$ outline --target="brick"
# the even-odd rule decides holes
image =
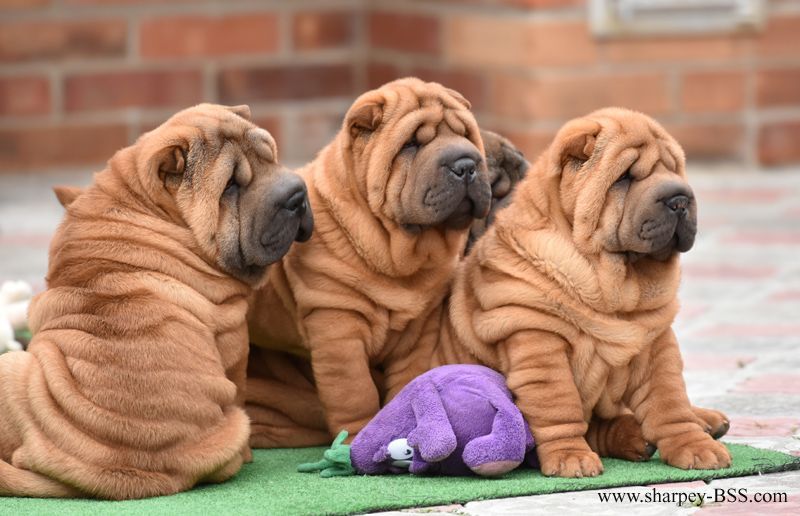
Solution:
[[[754,418],[736,417],[731,420],[731,427],[727,435],[736,437],[747,436],[781,436],[790,437],[796,433],[800,428],[800,419],[788,418],[753,419]]]
[[[21,115],[37,115],[49,113],[51,108],[49,80],[45,77],[20,76],[0,78],[0,116]]]
[[[276,14],[247,13],[221,17],[203,16],[178,16],[146,19],[142,22],[140,30],[140,51],[142,56],[148,58],[160,58],[218,56],[270,53],[277,52],[279,45],[278,19]]]
[[[367,66],[367,87],[371,89],[377,88],[393,80],[406,76],[407,74],[402,73],[400,69],[394,65],[386,63],[369,62]]]
[[[606,41],[601,44],[604,54],[610,62],[663,62],[720,61],[740,59],[746,56],[749,43],[749,39],[741,36],[714,36],[712,37],[674,37],[649,39],[641,38],[634,38]]]
[[[800,374],[778,374],[772,373],[768,375],[750,378],[738,386],[735,390],[741,392],[775,394],[800,394]]]
[[[800,121],[791,121],[767,124],[760,127],[758,135],[758,155],[759,161],[762,165],[773,166],[800,162],[800,144]]]
[[[730,187],[716,187],[712,188],[695,189],[702,203],[708,202],[723,203],[733,206],[747,203],[768,204],[778,202],[791,196],[791,193],[782,188],[764,187],[752,187],[745,189]]]
[[[585,4],[585,0],[502,0],[496,1],[492,0],[491,3],[496,3],[531,9],[541,9],[564,8],[580,6]]]
[[[777,274],[777,270],[773,267],[748,265],[724,264],[717,264],[687,263],[682,266],[682,275],[695,281],[700,280],[713,279],[717,280],[721,279],[730,280],[763,280],[773,277]],[[705,200],[704,196],[701,200]]]
[[[126,23],[121,20],[92,20],[90,21],[41,21],[6,23],[0,24],[0,61],[10,62],[75,58],[92,58],[119,57],[125,55],[127,35]]]
[[[497,74],[494,78],[492,89],[494,111],[499,115],[520,119],[539,118],[561,120],[576,116],[582,116],[596,109],[607,106],[621,106],[642,111],[654,116],[670,112],[670,103],[666,77],[659,74],[602,75],[530,78]]]
[[[0,171],[21,171],[45,167],[58,167],[95,164],[103,163],[112,156],[115,151],[127,145],[128,132],[126,126],[119,124],[110,125],[73,125],[20,129],[0,129]]]
[[[68,5],[83,6],[96,6],[119,5],[129,5],[133,4],[137,5],[146,4],[153,4],[157,3],[162,5],[175,4],[197,3],[197,0],[62,0],[62,2]]]
[[[768,301],[773,302],[777,302],[781,303],[786,302],[800,302],[800,289],[796,289],[794,290],[784,290],[774,293],[769,296]],[[800,210],[797,210],[799,216],[800,214]]]
[[[305,65],[297,66],[285,65],[268,67],[228,69],[221,72],[218,79],[218,87],[221,102],[231,104],[270,100],[292,100],[349,96],[354,94],[354,80],[352,66],[341,64],[333,65]]]
[[[681,102],[683,110],[692,113],[705,113],[709,112],[723,113],[739,111],[745,106],[745,74],[740,71],[721,71],[719,72],[706,72],[688,73],[683,77]]]
[[[745,146],[745,129],[740,123],[734,123],[688,122],[684,124],[664,124],[665,128],[679,143],[683,148],[686,154],[687,160],[740,160],[742,156],[742,151]]]
[[[482,110],[486,108],[488,104],[488,89],[487,78],[482,74],[456,70],[445,70],[429,68],[412,68],[410,75],[419,77],[421,79],[440,83],[461,93],[472,105],[472,110],[477,111]]]
[[[495,7],[498,5],[518,8],[522,10],[547,9],[561,9],[581,6],[585,5],[585,0],[438,0],[446,3],[458,5],[485,5]]]
[[[787,246],[800,246],[800,232],[796,231],[782,231],[756,232],[742,231],[726,236],[719,241],[725,244],[733,244],[757,246],[766,246],[770,245]]]
[[[757,73],[757,102],[760,107],[772,107],[781,106],[800,105],[800,68],[782,69],[762,70]]]
[[[800,16],[796,15],[776,17],[769,19],[764,31],[761,34],[756,43],[756,52],[762,57],[770,58],[773,57],[797,57],[797,48],[800,48]]]
[[[684,370],[695,371],[710,371],[727,370],[733,372],[746,366],[755,361],[755,357],[730,354],[721,355],[720,353],[695,353],[690,352],[682,354],[684,366]]]
[[[734,337],[738,339],[769,338],[795,338],[800,331],[800,324],[779,324],[730,324],[718,325],[699,331],[696,335],[699,337]]]
[[[489,127],[489,129],[498,133],[509,139],[524,155],[529,161],[533,162],[550,144],[555,136],[555,131],[535,130],[511,130],[493,127]]]
[[[597,58],[597,46],[589,31],[585,22],[532,22],[503,18],[492,18],[485,16],[457,16],[447,20],[448,28],[446,32],[445,53],[448,59],[455,63],[473,66],[567,66],[593,63]]]
[[[181,71],[151,71],[137,72],[127,71],[78,75],[67,77],[64,84],[65,109],[69,112],[124,108],[129,107],[170,107],[181,108],[203,101],[202,72],[193,70]]]
[[[441,33],[440,23],[437,18],[423,15],[382,12],[370,12],[368,19],[368,31],[370,44],[376,48],[401,51],[410,53],[438,55],[441,50],[440,45]]]
[[[50,5],[52,0],[3,0],[0,3],[0,10],[17,11],[41,8]]]
[[[331,141],[341,128],[345,113],[343,108],[342,112],[310,112],[302,113],[296,118],[293,133],[286,136],[294,143],[291,150],[287,151],[286,157],[294,162],[304,162],[313,158],[316,153]]]
[[[350,11],[332,11],[324,12],[308,11],[295,14],[292,21],[292,28],[293,48],[300,50],[311,50],[337,48],[348,46],[354,41],[356,14]]]

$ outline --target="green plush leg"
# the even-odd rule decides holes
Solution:
[[[344,476],[356,474],[351,464],[350,455],[350,446],[344,443],[348,435],[347,431],[343,430],[338,435],[329,449],[324,452],[322,460],[312,463],[306,463],[298,465],[298,472],[315,472],[319,471],[321,477],[326,478],[337,476]]]

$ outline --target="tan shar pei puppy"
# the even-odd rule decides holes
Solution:
[[[711,469],[729,466],[731,460],[726,448],[708,433],[723,434],[729,424],[720,412],[691,407],[683,383],[681,356],[671,325],[678,309],[679,254],[692,247],[696,230],[696,202],[685,177],[684,156],[678,144],[653,120],[641,114],[621,109],[605,109],[566,124],[517,188],[510,206],[497,213],[496,220],[465,260],[454,284],[445,334],[433,364],[474,359],[503,372],[519,406],[532,428],[543,474],[572,477],[601,474],[602,464],[587,442],[587,426],[593,417],[622,424],[602,424],[589,436],[601,453],[610,434],[639,424],[642,439],[631,447],[653,442],[666,463],[681,468]]]
[[[250,337],[253,344],[248,376],[248,412],[253,422],[253,447],[295,446],[326,443],[343,428],[353,436],[378,412],[381,404],[427,367],[427,362],[412,354],[430,312],[439,308],[463,251],[473,219],[487,216],[492,198],[479,129],[464,97],[438,84],[411,78],[398,80],[360,96],[347,113],[340,134],[299,172],[307,182],[317,227],[314,237],[306,245],[294,247],[269,273],[267,285],[257,292],[249,317]],[[290,375],[298,361],[306,376]]]
[[[129,147],[117,152],[87,190],[64,189],[57,192],[68,210],[51,244],[46,291],[35,298],[28,313],[34,337],[27,351],[0,355],[0,495],[128,499],[177,493],[198,483],[223,481],[236,473],[248,455],[249,422],[242,407],[248,345],[246,322],[247,297],[263,280],[268,266],[283,256],[293,241],[309,238],[312,224],[302,180],[279,165],[273,137],[248,121],[249,108],[202,105],[180,112]]]

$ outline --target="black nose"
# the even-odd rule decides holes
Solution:
[[[301,188],[290,195],[283,205],[286,210],[296,213],[298,216],[302,216],[306,211],[308,207],[306,194],[305,190]]]
[[[688,207],[690,200],[688,196],[684,195],[676,195],[663,201],[670,210],[677,212],[685,212]]]
[[[467,178],[465,179],[471,182],[476,177],[477,163],[472,157],[461,157],[448,166],[452,174],[461,179]]]

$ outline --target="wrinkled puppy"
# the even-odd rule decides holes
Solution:
[[[704,469],[726,467],[731,463],[727,449],[707,432],[709,418],[723,428],[727,423],[722,413],[692,408],[686,395],[678,346],[670,326],[678,309],[679,254],[692,248],[696,230],[696,202],[685,176],[683,151],[661,126],[642,114],[612,107],[567,123],[518,187],[510,207],[499,212],[495,222],[466,259],[455,281],[451,297],[449,329],[470,355],[504,373],[519,406],[532,428],[543,474],[573,477],[598,475],[602,470],[601,462],[586,442],[587,424],[594,415],[607,421],[631,415],[640,426],[644,440],[655,444],[665,462],[676,467]]]
[[[479,129],[466,101],[459,93],[439,85],[410,78],[392,82],[359,97],[348,111],[339,135],[299,172],[307,182],[318,230],[307,245],[295,247],[269,274],[268,284],[258,291],[248,318],[252,343],[248,382],[248,412],[253,422],[252,445],[261,447],[324,444],[343,428],[353,436],[379,411],[382,396],[388,400],[417,375],[427,370],[427,362],[412,354],[430,312],[440,306],[465,245],[472,220],[488,215],[491,193]],[[292,387],[274,377],[283,371],[267,372],[276,352],[284,352],[309,361],[313,379],[296,378]],[[310,416],[317,393],[324,411],[324,431],[310,431],[307,426],[320,420]]]
[[[481,130],[492,193],[492,202],[489,214],[486,218],[476,220],[472,223],[466,249],[466,253],[472,248],[475,242],[486,230],[493,221],[498,211],[508,205],[511,200],[511,194],[516,186],[524,177],[531,165],[522,154],[508,139],[497,133],[486,130]]]
[[[279,166],[273,137],[250,122],[247,106],[232,108],[205,104],[180,112],[127,148],[117,152],[87,190],[57,189],[67,212],[51,243],[46,291],[35,298],[28,312],[34,337],[27,351],[0,355],[0,495],[128,499],[177,493],[198,483],[223,481],[236,473],[248,455],[249,422],[242,407],[248,347],[246,323],[247,295],[262,282],[269,265],[282,257],[294,240],[307,240],[313,227],[302,179]]]

